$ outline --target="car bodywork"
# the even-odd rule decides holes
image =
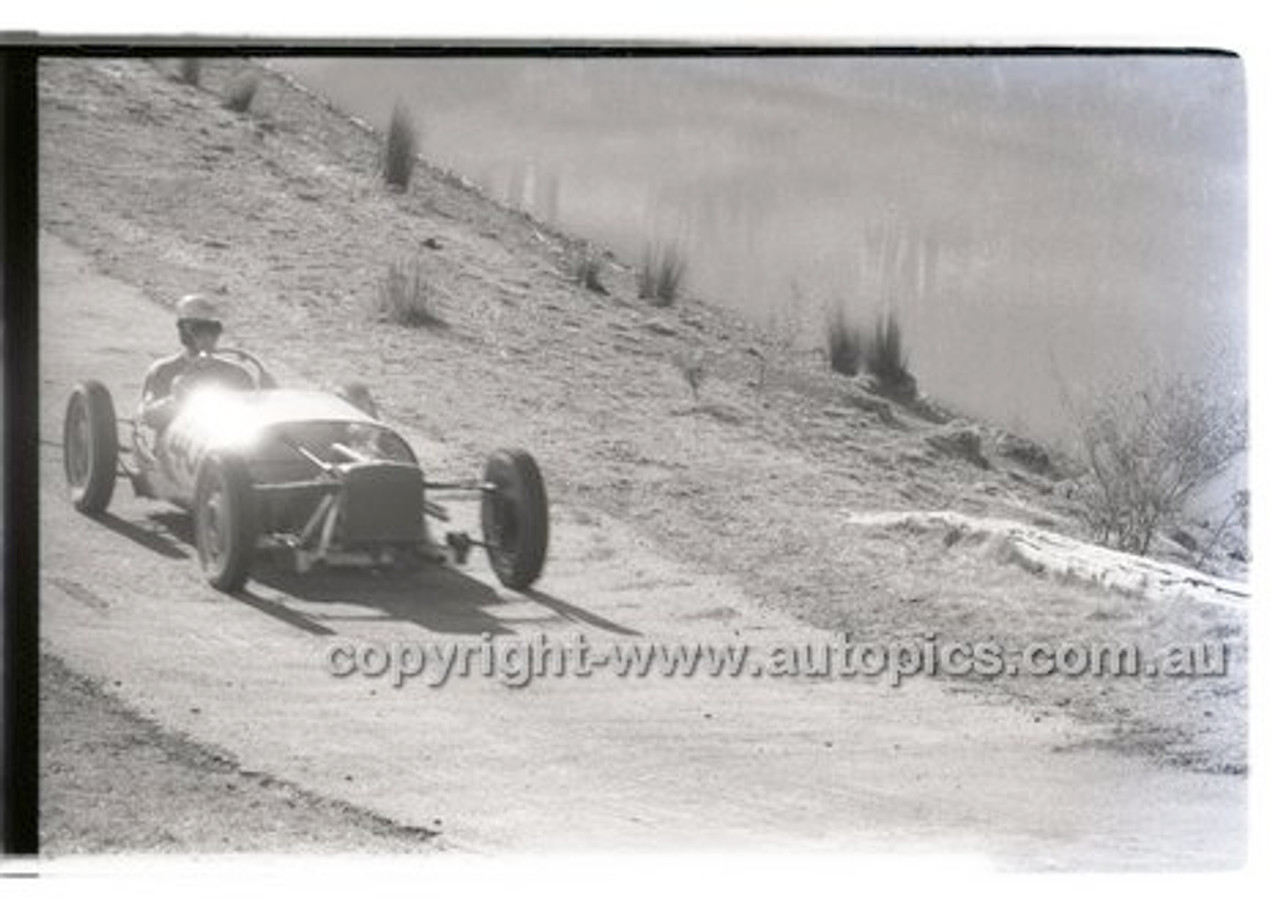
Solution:
[[[449,555],[461,562],[473,546],[483,546],[502,584],[518,589],[529,587],[542,571],[548,536],[546,493],[536,462],[523,450],[500,450],[490,456],[480,478],[457,481],[428,481],[411,446],[394,429],[335,393],[311,390],[274,388],[254,357],[235,351],[260,369],[254,389],[233,389],[212,383],[189,390],[171,422],[158,434],[139,419],[117,420],[109,392],[97,381],[82,382],[69,398],[64,429],[65,466],[73,504],[87,514],[107,509],[117,477],[127,477],[137,495],[168,501],[192,513],[196,547],[204,574],[216,588],[232,591],[246,583],[256,551],[267,546],[291,550],[298,572],[319,565],[392,565]],[[438,490],[468,491],[480,496],[482,539],[452,530],[444,535],[445,550],[434,542],[426,520],[450,521],[447,508],[427,495]],[[122,446],[117,426],[126,428]]]

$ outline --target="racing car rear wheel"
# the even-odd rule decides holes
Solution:
[[[249,574],[257,542],[257,517],[251,476],[243,460],[233,455],[214,453],[203,459],[197,478],[194,503],[194,523],[197,550],[202,570],[210,584],[219,591],[234,592],[242,588]]]
[[[484,493],[481,506],[481,519],[487,553],[493,570],[504,586],[516,590],[526,589],[540,576],[545,560],[549,535],[548,506],[544,482],[534,458],[525,451],[508,449],[495,452],[488,458],[483,479],[494,487]]]
[[[108,390],[98,381],[86,381],[77,386],[69,399],[65,417],[63,446],[65,471],[73,504],[82,514],[99,514],[107,508],[114,492],[118,454],[118,441],[115,410]]]

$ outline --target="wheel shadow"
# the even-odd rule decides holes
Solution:
[[[503,620],[489,612],[513,604],[500,590],[450,566],[440,565],[392,569],[315,567],[306,573],[296,572],[287,553],[262,553],[256,561],[250,578],[256,585],[232,596],[240,603],[299,630],[317,636],[337,635],[333,622],[356,619],[324,610],[326,605],[344,604],[372,610],[376,615],[359,618],[359,622],[397,621],[413,624],[434,633],[465,636],[510,635],[529,620]],[[145,516],[154,529],[108,514],[95,518],[101,525],[170,560],[187,560],[193,558],[194,530],[191,515],[181,510],[159,510]],[[562,621],[593,627],[613,634],[636,636],[641,633],[544,591],[532,590],[522,593],[526,599]]]
[[[370,608],[379,612],[378,619],[410,623],[439,634],[478,636],[487,633],[494,636],[514,634],[520,625],[543,623],[548,619],[588,626],[616,635],[639,636],[640,632],[545,592],[531,589],[520,594],[528,603],[544,609],[552,618],[507,619],[494,616],[490,610],[521,605],[495,588],[451,566],[429,565],[421,568],[389,570],[317,567],[302,575],[281,561],[260,560],[253,573],[253,579],[293,599],[317,605],[344,604]],[[294,623],[300,614],[277,601],[256,605],[268,613],[288,612],[277,618]],[[325,620],[350,619],[321,611],[305,615],[307,623],[318,626]]]
[[[524,593],[531,601],[569,621],[589,625],[608,632],[628,636],[641,636],[639,631],[622,625],[550,594],[535,590],[530,590]]]
[[[189,547],[194,549],[194,527],[191,515],[184,511],[173,510],[153,512],[147,515],[148,519],[163,527],[172,537]]]
[[[274,600],[247,590],[243,590],[232,595],[234,599],[245,605],[309,634],[321,636],[329,636],[336,635],[336,631],[330,627],[326,626],[307,614],[290,607],[281,600]]]
[[[507,603],[496,589],[452,568],[443,566],[390,569],[315,567],[304,574],[287,565],[287,555],[281,553],[276,559],[264,558],[255,563],[252,579],[287,596],[314,605],[344,604],[373,609],[379,616],[359,618],[359,622],[394,621],[409,623],[439,634],[478,636],[487,633],[495,636],[512,634],[513,630],[486,610]],[[318,626],[323,621],[356,619],[321,611],[306,613],[308,621]],[[276,602],[269,602],[274,609],[284,606]]]
[[[169,533],[168,534],[136,524],[111,513],[103,513],[88,517],[99,525],[167,559],[176,560],[185,560],[190,556],[190,552],[178,546],[178,542],[190,545],[193,539],[189,535],[185,538],[174,534],[168,522],[170,514],[158,514],[146,517]]]

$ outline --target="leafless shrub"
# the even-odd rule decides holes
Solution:
[[[1081,497],[1092,532],[1100,543],[1138,554],[1147,554],[1157,531],[1165,524],[1182,517],[1193,494],[1218,475],[1247,445],[1247,413],[1243,397],[1222,397],[1211,394],[1204,384],[1182,378],[1154,383],[1135,392],[1111,396],[1087,414],[1074,415],[1087,470],[1081,486]]]
[[[1204,569],[1207,560],[1215,556],[1220,546],[1226,544],[1223,549],[1229,551],[1229,556],[1242,557],[1247,558],[1247,547],[1249,524],[1250,496],[1248,490],[1236,490],[1232,496],[1227,509],[1218,521],[1213,524],[1210,538],[1200,549],[1200,555],[1195,565],[1195,569]]]

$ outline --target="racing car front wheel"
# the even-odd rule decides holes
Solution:
[[[82,513],[93,515],[105,512],[114,492],[118,454],[118,441],[115,410],[108,390],[98,381],[86,381],[77,385],[68,402],[65,418],[63,443],[64,467],[73,505]]]
[[[486,548],[491,567],[503,585],[514,590],[525,590],[540,576],[544,565],[549,536],[548,505],[544,482],[534,458],[523,450],[506,449],[495,452],[488,458],[483,478],[492,487],[484,492],[481,507],[481,520]]]
[[[244,461],[235,455],[214,453],[204,459],[198,472],[194,502],[194,525],[197,551],[202,571],[211,585],[220,591],[233,592],[242,588],[249,574],[257,542],[257,517],[251,476]]]

